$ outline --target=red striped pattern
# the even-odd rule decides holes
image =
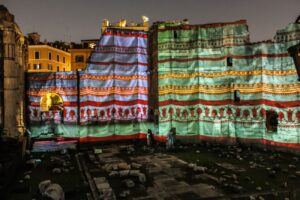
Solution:
[[[114,62],[90,62],[91,64],[106,65],[112,65],[112,64],[116,65],[127,66],[138,65],[147,66],[147,63],[135,62],[130,63],[118,62],[112,61]]]
[[[139,32],[133,33],[135,32],[130,32],[125,30],[111,31],[108,29],[103,33],[102,32],[102,36],[113,36],[128,37],[134,37],[134,38],[138,37],[142,38],[146,38],[148,37],[147,34]]]
[[[278,101],[274,101],[266,99],[252,100],[240,100],[240,102],[235,102],[231,99],[221,100],[205,100],[199,99],[197,100],[185,101],[171,100],[161,101],[159,102],[159,106],[175,105],[180,106],[191,106],[201,104],[201,105],[214,106],[232,105],[243,106],[247,106],[260,105],[262,104],[279,108],[296,107],[300,107],[300,101],[281,101],[283,102]]]
[[[100,54],[128,54],[126,55],[130,54],[134,54],[134,55],[138,54],[143,55],[147,55],[147,53],[137,52],[125,52],[111,51],[106,51],[102,50],[100,51],[96,51],[93,53]]]
[[[58,79],[63,80],[75,80],[77,79],[77,75],[75,74],[73,75],[59,75],[43,76],[29,76],[27,79],[27,80],[32,81],[46,81]]]
[[[131,49],[142,49],[147,50],[147,48],[142,46],[128,46],[114,45],[98,45],[100,46],[96,47],[96,49],[109,48],[116,48],[114,47],[118,48]]]
[[[260,144],[270,146],[282,147],[292,149],[298,149],[300,148],[300,144],[298,143],[291,143],[277,142],[265,139],[250,139],[227,137],[213,137],[200,135],[192,136],[181,136],[179,135],[175,137],[181,140],[186,140],[195,142],[196,141],[210,141],[235,142],[238,140],[239,142]],[[65,137],[65,139],[75,139],[80,141],[81,142],[93,142],[110,141],[121,140],[142,139],[146,139],[146,133],[134,133],[136,134],[128,135],[116,135],[101,137]],[[156,135],[154,137],[156,141],[165,142],[166,140],[166,136],[162,136]]]
[[[137,104],[144,105],[148,105],[148,101],[137,99],[138,100],[128,101],[121,101],[115,100],[104,102],[86,101],[80,103],[80,106],[93,106],[97,107],[104,106],[116,105],[123,106],[132,106]],[[64,101],[64,106],[69,107],[77,107],[77,102],[70,102]],[[40,105],[40,103],[38,102],[30,102],[29,105],[35,107],[39,107]]]

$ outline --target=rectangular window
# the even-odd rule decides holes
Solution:
[[[172,32],[174,33],[174,39],[177,39],[178,38],[177,31]]]
[[[48,64],[48,70],[52,70],[53,68],[52,69],[52,64]]]
[[[34,69],[35,70],[40,70],[41,68],[40,64],[35,64],[33,65]]]
[[[52,53],[50,51],[48,54],[48,59],[51,60],[52,58]]]
[[[79,56],[75,56],[75,61],[76,63],[80,63],[84,62],[84,56],[82,55],[77,55]]]
[[[234,93],[234,102],[240,102],[240,91],[239,90],[235,90]]]
[[[4,57],[7,59],[14,60],[15,58],[15,45],[11,44],[8,44],[4,45]]]
[[[63,63],[65,63],[65,57],[63,57]]]
[[[232,57],[227,57],[227,66],[231,66],[229,67],[233,66],[233,61]]]
[[[267,111],[266,116],[266,125],[267,131],[276,132],[277,132],[278,120],[278,114],[274,111]]]
[[[35,52],[35,59],[40,59],[40,52]]]
[[[57,62],[59,62],[60,58],[58,54],[57,57]]]
[[[57,72],[59,72],[59,66],[57,66]]]

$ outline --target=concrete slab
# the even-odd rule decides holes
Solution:
[[[216,165],[225,169],[230,170],[236,172],[243,172],[247,170],[243,169],[245,168],[239,167],[230,163],[224,162],[222,163],[216,163]]]
[[[172,168],[168,169],[163,169],[163,172],[170,176],[174,177],[175,178],[184,178],[185,176],[183,171],[179,168]]]
[[[199,180],[208,181],[206,180],[211,180],[217,183],[219,182],[219,179],[216,177],[212,175],[208,174],[198,174],[194,176],[194,179]]]
[[[158,167],[151,167],[147,168],[147,170],[150,176],[153,177],[154,177],[161,174],[162,173],[162,169]]]
[[[172,185],[168,185],[163,188],[167,193],[172,194],[177,194],[189,192],[192,192],[191,186],[183,182],[179,182],[176,184]]]
[[[202,198],[215,198],[224,196],[224,194],[222,193],[212,185],[205,184],[201,183],[199,183],[199,184],[191,186],[192,191],[199,195],[201,199]]]

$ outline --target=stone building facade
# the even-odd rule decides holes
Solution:
[[[25,130],[25,112],[24,91],[25,87],[24,78],[24,72],[27,65],[27,48],[26,39],[17,25],[14,20],[14,16],[2,5],[0,5],[0,82],[0,117],[1,137],[10,137],[22,140]]]

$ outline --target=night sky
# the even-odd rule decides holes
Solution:
[[[106,1],[98,0],[1,0],[0,3],[7,7],[11,13],[15,15],[16,20],[24,34],[31,32],[39,32],[44,40],[53,41],[58,40],[79,42],[82,39],[90,39],[99,38],[100,34],[100,28],[103,18],[115,22],[123,18],[129,21],[141,22],[141,16],[145,15],[149,17],[151,22],[167,20],[180,20],[185,18],[189,19],[191,24],[198,24],[220,22],[235,21],[241,19],[247,19],[251,36],[251,42],[270,39],[274,36],[276,30],[284,28],[287,24],[294,21],[300,13],[300,0],[104,0]]]

